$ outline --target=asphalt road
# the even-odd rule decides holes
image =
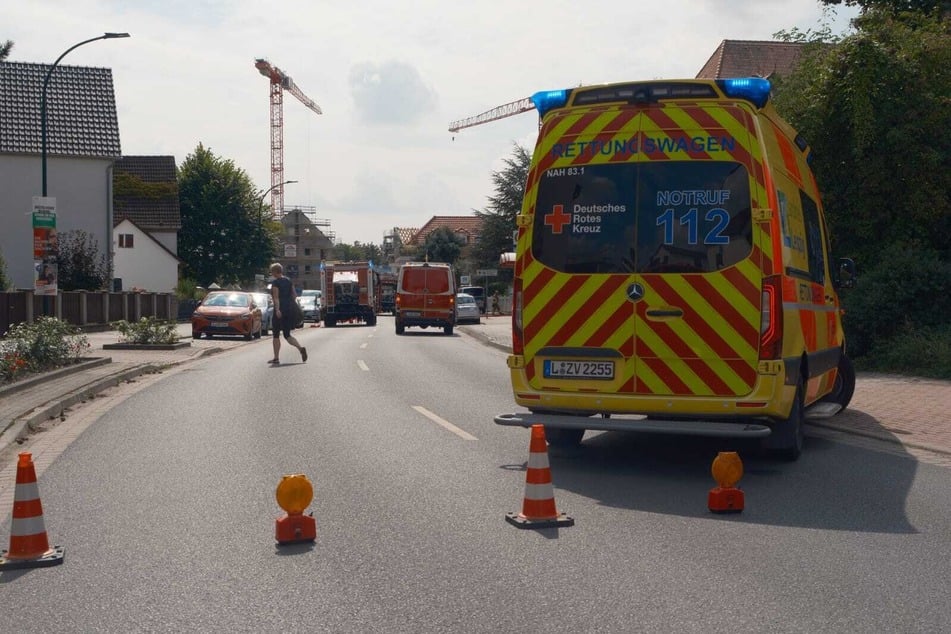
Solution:
[[[579,450],[550,452],[557,507],[577,520],[574,527],[523,532],[502,521],[506,512],[521,510],[529,432],[493,425],[493,415],[514,409],[503,353],[460,335],[414,329],[397,338],[387,317],[375,328],[352,326],[296,331],[311,353],[307,365],[285,346],[280,367],[269,367],[270,341],[255,342],[186,366],[124,400],[81,435],[43,475],[41,490],[51,542],[67,547],[62,567],[0,573],[0,594],[7,608],[0,630],[14,632],[218,631],[237,632],[633,632],[771,632],[946,631],[951,615],[945,591],[951,586],[951,470],[832,439],[810,435],[803,457],[794,464],[771,461],[731,442],[591,432]],[[305,473],[314,484],[318,538],[313,545],[274,546],[274,520],[280,513],[273,494],[282,474]],[[740,515],[712,515],[706,507],[712,457],[730,448],[744,456],[746,508]]]

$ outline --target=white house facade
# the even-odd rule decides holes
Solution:
[[[178,272],[179,260],[176,255],[149,233],[130,220],[124,219],[113,230],[114,278],[121,281],[122,290],[140,289],[155,292],[173,292],[178,282]]]
[[[47,92],[47,196],[56,199],[56,229],[59,234],[72,230],[83,230],[94,239],[102,255],[107,255],[112,241],[112,164],[121,154],[111,69],[59,65],[52,72]],[[33,198],[42,195],[42,157],[41,108],[42,86],[50,65],[0,61],[0,252],[14,288],[32,289],[34,284],[34,268],[32,218]]]

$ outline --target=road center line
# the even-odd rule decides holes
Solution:
[[[360,369],[364,371],[369,371],[369,368],[366,363],[362,360],[357,360],[357,364]]]
[[[457,435],[465,440],[478,440],[476,437],[463,430],[421,406],[412,406],[416,411],[447,430]]]

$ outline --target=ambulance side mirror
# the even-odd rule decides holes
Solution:
[[[856,267],[854,261],[850,258],[840,258],[838,261],[837,272],[835,279],[836,286],[840,288],[853,288],[857,282]]]

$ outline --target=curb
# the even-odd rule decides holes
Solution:
[[[21,380],[2,387],[0,387],[0,397],[6,396],[40,384],[55,380],[61,377],[105,364],[111,363],[112,359],[108,357],[90,357],[73,364]]]
[[[215,347],[202,350],[182,360],[164,363],[146,362],[136,366],[119,371],[96,380],[66,394],[57,396],[46,403],[13,419],[0,434],[0,452],[13,445],[25,430],[52,418],[63,417],[66,410],[77,403],[86,401],[108,388],[114,387],[144,374],[152,374],[221,352],[222,348]],[[90,359],[88,362],[75,364],[61,370],[44,374],[7,387],[0,391],[0,396],[55,380],[58,377],[113,362],[110,357]]]
[[[852,435],[859,436],[903,446],[924,450],[944,455],[951,455],[951,449],[941,447],[927,443],[920,442],[913,440],[901,440],[897,437],[889,435],[853,429],[848,427],[831,423],[819,421],[811,421],[807,420],[806,424]]]

